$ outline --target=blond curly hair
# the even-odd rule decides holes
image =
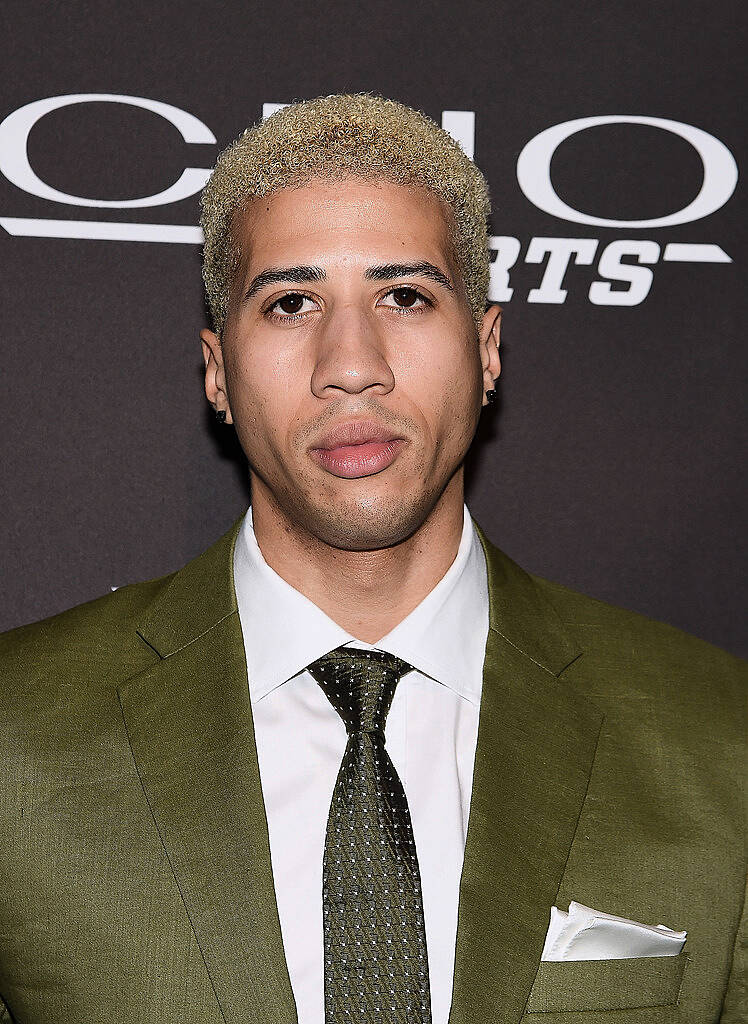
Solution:
[[[241,255],[232,236],[232,217],[251,200],[319,178],[354,177],[371,180],[384,179],[400,184],[420,184],[442,201],[449,215],[451,240],[477,329],[486,310],[489,278],[489,259],[487,226],[490,204],[487,182],[478,168],[449,134],[425,114],[378,94],[365,93],[335,94],[292,103],[249,128],[221,154],[201,197],[201,225],[204,236],[203,280],[215,331],[220,334],[225,324],[231,280]]]

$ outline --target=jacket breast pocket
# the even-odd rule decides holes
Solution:
[[[542,962],[529,996],[525,1010],[526,1014],[554,1013],[615,1010],[677,1005],[688,956],[682,951],[678,956],[668,956],[588,961]]]

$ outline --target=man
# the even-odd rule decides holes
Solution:
[[[464,507],[463,462],[499,373],[499,308],[488,304],[487,189],[481,173],[444,131],[418,112],[375,96],[357,93],[292,104],[246,132],[221,158],[204,194],[205,281],[215,329],[202,331],[207,396],[220,419],[234,425],[250,465],[253,507],[211,549],[171,576],[128,587],[2,638],[0,988],[7,1020],[37,1024],[64,1022],[429,1022],[735,1022],[746,1019],[745,826],[745,677],[739,662],[702,641],[527,574],[488,541]],[[616,954],[556,957],[548,921],[573,900],[602,912],[585,931],[625,936]]]

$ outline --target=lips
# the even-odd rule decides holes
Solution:
[[[332,427],[310,450],[311,457],[327,471],[338,477],[350,479],[374,475],[389,467],[395,460],[406,443],[405,439],[395,436],[391,430],[371,421],[352,421]]]

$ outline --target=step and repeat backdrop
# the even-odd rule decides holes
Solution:
[[[493,197],[491,297],[505,309],[500,403],[485,413],[468,471],[468,505],[493,541],[531,571],[687,630],[736,653],[747,654],[745,219],[739,170],[746,166],[742,78],[746,17],[737,3],[675,3],[411,3],[225,4],[46,5],[16,2],[7,7],[0,107],[0,242],[2,306],[2,582],[0,630],[38,619],[127,583],[170,572],[211,544],[250,501],[246,468],[232,432],[214,426],[204,396],[198,331],[207,323],[200,276],[199,193],[222,146],[281,103],[341,91],[375,91],[420,108],[449,130],[487,175]]]

